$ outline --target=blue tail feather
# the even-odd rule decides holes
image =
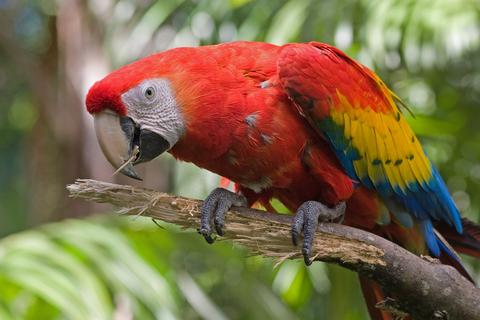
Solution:
[[[447,264],[452,266],[456,269],[471,282],[474,283],[474,280],[466,269],[461,260],[461,259],[455,251],[439,232],[434,229],[430,221],[422,221],[421,223],[427,245],[431,255],[437,257],[442,263]]]
[[[432,256],[439,257],[442,252],[446,253],[447,255],[455,260],[461,264],[461,262],[458,256],[449,245],[448,246],[444,239],[436,233],[430,220],[425,220],[420,222],[420,225],[429,251]]]
[[[431,254],[431,255],[436,257],[440,256],[440,251],[439,240],[435,234],[432,223],[430,220],[424,220],[420,222],[420,225],[428,248]]]

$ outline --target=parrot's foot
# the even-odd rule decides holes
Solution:
[[[204,236],[205,240],[209,243],[213,243],[215,239],[212,236],[212,220],[218,235],[223,236],[224,232],[223,231],[225,220],[225,215],[232,206],[240,207],[248,205],[247,199],[243,195],[237,194],[222,188],[215,188],[208,196],[203,203],[201,210],[201,224],[198,232]]]
[[[335,207],[331,208],[317,201],[306,201],[298,209],[293,221],[291,233],[292,233],[292,240],[294,245],[297,246],[299,235],[303,232],[304,238],[302,252],[304,259],[306,265],[311,265],[312,262],[310,258],[313,242],[319,221],[322,222],[331,222],[337,220],[342,223],[346,206],[345,202],[342,202]]]

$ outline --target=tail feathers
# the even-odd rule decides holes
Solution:
[[[437,230],[435,230],[435,234],[441,251],[440,255],[438,257],[441,263],[452,266],[461,274],[466,278],[473,283],[475,282],[463,265],[460,258],[457,254],[454,248],[451,247],[451,246]]]
[[[431,220],[427,219],[420,222],[420,227],[422,232],[424,236],[425,241],[429,250],[431,254],[432,255],[436,257],[440,256],[441,251],[440,246],[440,244],[434,230]]]
[[[459,271],[462,275],[473,283],[475,283],[465,268],[456,252],[467,254],[473,257],[480,258],[480,225],[464,218],[462,219],[463,233],[459,234],[452,226],[444,222],[436,223],[434,227],[430,224],[420,224],[418,228],[406,229],[396,224],[391,224],[382,228],[379,232],[375,232],[397,243],[418,254],[427,254],[425,243],[431,254],[437,257],[441,263],[452,266]],[[393,315],[376,307],[379,302],[384,301],[386,297],[379,285],[373,281],[360,276],[359,278],[362,290],[370,315],[373,320],[392,320],[396,318]],[[423,249],[419,246],[423,242]],[[408,317],[404,319],[412,319]]]
[[[476,223],[465,218],[463,218],[462,221],[463,229],[463,233],[459,234],[448,225],[444,223],[437,223],[436,228],[442,235],[451,245],[457,252],[465,254],[480,259],[480,225]]]
[[[392,313],[382,310],[377,307],[377,304],[383,301],[385,301],[386,297],[381,288],[377,283],[365,277],[359,276],[360,283],[363,294],[365,300],[367,305],[368,311],[372,320],[392,320],[396,319]],[[410,319],[408,316],[405,320]]]
[[[423,220],[420,225],[422,232],[431,255],[438,258],[443,264],[450,265],[456,269],[471,282],[474,283],[474,281],[465,268],[461,260],[456,251],[456,247],[451,245],[445,238],[445,235],[434,228],[430,220]],[[448,226],[447,234],[456,234],[460,238],[465,238],[468,231],[464,229],[463,234],[458,234],[457,231],[450,226]]]

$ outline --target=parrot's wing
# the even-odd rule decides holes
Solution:
[[[345,170],[351,178],[369,188],[377,190],[391,210],[399,219],[407,224],[411,214],[424,223],[424,229],[431,229],[431,219],[444,221],[456,227],[457,231],[461,232],[461,223],[459,213],[442,179],[425,154],[418,140],[396,104],[401,104],[398,97],[388,89],[379,77],[366,67],[356,62],[334,47],[325,44],[312,42],[307,44],[292,44],[282,47],[278,61],[278,74],[280,83],[290,98],[294,101],[300,112],[321,136],[329,142]],[[427,234],[432,234],[431,230],[425,230]],[[433,251],[439,247],[434,245]]]

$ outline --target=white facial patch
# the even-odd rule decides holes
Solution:
[[[169,81],[162,78],[145,80],[135,87],[124,93],[121,98],[127,109],[127,113],[130,118],[143,129],[147,129],[158,134],[168,141],[171,149],[180,138],[181,138],[185,131],[185,123],[176,102],[174,94]]]

